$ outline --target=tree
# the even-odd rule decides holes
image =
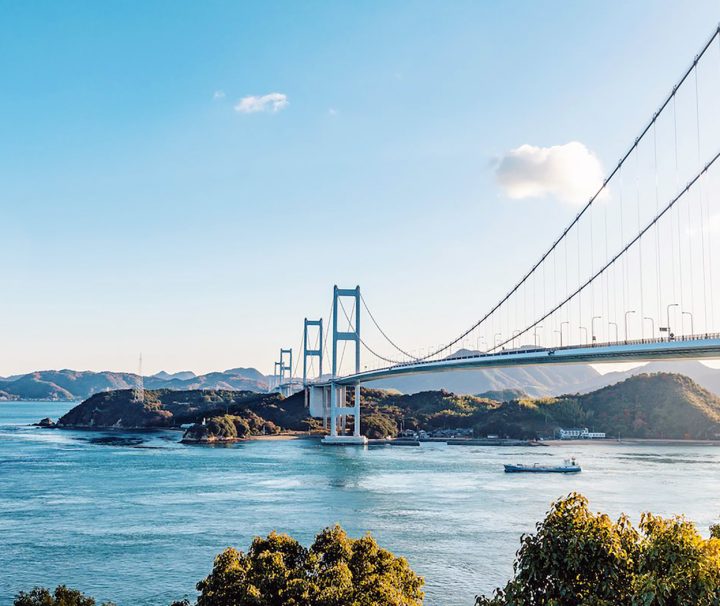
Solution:
[[[380,439],[388,437],[397,437],[398,429],[396,422],[382,414],[372,413],[361,417],[361,433],[367,437],[373,439]]]
[[[351,539],[338,525],[322,531],[308,550],[290,536],[273,532],[266,538],[255,538],[247,554],[231,548],[227,549],[216,558],[211,574],[197,585],[199,593],[198,606],[421,606],[423,597],[423,579],[413,572],[406,561],[379,547],[373,538],[368,535],[359,539]]]
[[[96,606],[96,601],[92,597],[86,596],[78,590],[68,588],[64,585],[59,585],[52,594],[48,589],[40,587],[36,587],[27,593],[22,591],[18,593],[14,601],[14,606]],[[116,606],[110,602],[109,601],[101,606]]]
[[[707,541],[697,532],[696,526],[681,516],[665,519],[647,513],[642,516],[640,527],[644,537],[640,547],[639,567],[634,589],[636,598],[635,603],[641,604],[669,606],[677,604],[691,604],[695,606],[715,606],[720,603],[720,540],[713,536]]]
[[[720,603],[720,539],[714,529],[709,540],[700,536],[694,525],[681,517],[666,519],[644,513],[637,531],[624,514],[614,523],[607,515],[591,513],[586,497],[574,493],[553,504],[544,521],[537,524],[535,534],[523,536],[514,567],[515,576],[491,598],[480,596],[476,598],[476,606],[685,606],[715,606]]]

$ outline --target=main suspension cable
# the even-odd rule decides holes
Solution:
[[[404,355],[411,359],[417,359],[416,357],[401,348],[392,340],[389,337],[380,326],[372,313],[369,308],[363,295],[361,294],[360,296],[362,304],[374,324],[384,338],[397,350]]]
[[[426,355],[415,357],[416,362],[426,360],[448,350],[461,341],[486,321],[502,306],[507,302],[556,249],[557,247],[606,189],[610,182],[637,148],[662,113],[675,96],[678,90],[692,73],[715,39],[720,36],[720,24],[712,35],[657,110],[627,151],[621,158],[617,165],[604,180],[598,190],[590,198],[573,220],[565,228],[560,235],[540,258],[522,278],[494,306],[469,328],[445,345]]]
[[[620,258],[626,252],[650,229],[696,184],[707,172],[720,157],[719,151],[692,180],[687,184],[685,188],[664,207],[630,242],[597,272],[593,275],[581,286],[564,300],[532,324],[526,327],[521,334],[524,334],[552,315],[570,301]],[[490,351],[495,351],[513,340],[511,337],[493,347]]]

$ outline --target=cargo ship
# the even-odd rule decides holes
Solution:
[[[577,473],[581,471],[580,465],[576,461],[574,457],[570,459],[566,459],[562,465],[546,465],[535,463],[531,465],[519,464],[505,464],[504,467],[506,473]]]

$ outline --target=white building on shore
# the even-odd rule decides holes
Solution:
[[[591,432],[586,428],[576,428],[566,429],[560,428],[558,431],[558,437],[562,440],[592,439],[605,439],[607,435],[603,432]]]

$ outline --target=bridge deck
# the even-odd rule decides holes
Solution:
[[[645,362],[657,360],[720,358],[720,334],[707,334],[688,337],[681,337],[673,340],[663,339],[647,339],[632,341],[581,346],[568,346],[560,348],[540,348],[509,350],[488,354],[480,354],[463,357],[453,357],[441,360],[402,364],[340,377],[335,380],[336,385],[351,385],[400,376],[425,373],[490,368],[547,364],[566,364],[616,362]]]

